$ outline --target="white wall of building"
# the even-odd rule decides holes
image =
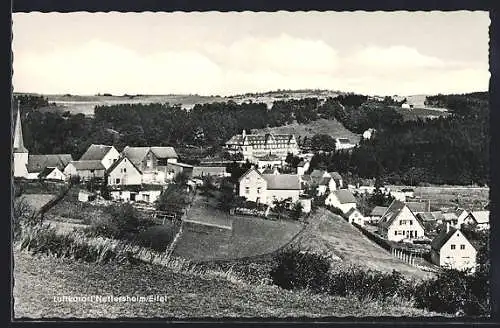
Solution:
[[[101,161],[101,162],[105,168],[106,169],[108,169],[115,161],[119,159],[120,155],[118,151],[112,146],[111,148]]]
[[[424,236],[425,232],[423,227],[420,224],[416,218],[409,209],[405,206],[400,212],[396,219],[392,223],[388,229],[386,239],[393,241],[400,241],[404,239],[409,239],[413,240]]]

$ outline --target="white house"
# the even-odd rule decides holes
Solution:
[[[401,191],[391,191],[390,194],[392,196],[397,200],[401,201],[402,202],[406,202],[406,193]]]
[[[77,161],[72,161],[66,166],[64,170],[64,174],[69,177],[77,176],[84,180],[89,180],[93,178],[100,178],[100,179],[104,178],[106,169],[105,168],[100,160],[81,160]]]
[[[379,234],[390,241],[413,240],[418,239],[425,236],[425,229],[423,224],[406,204],[398,200],[394,200],[379,221],[378,226],[378,230]]]
[[[30,179],[53,179],[60,180],[68,177],[63,172],[68,163],[72,161],[72,156],[69,154],[49,154],[47,155],[28,155],[28,161],[27,168],[28,174],[27,178]],[[58,169],[52,173],[54,168]],[[51,168],[51,171],[46,169]]]
[[[346,189],[340,189],[330,193],[325,200],[325,205],[339,208],[343,213],[347,213],[351,208],[355,208],[357,207],[356,203],[356,199],[352,193]]]
[[[463,234],[460,230],[450,226],[450,224],[446,224],[444,229],[440,233],[431,243],[431,259],[433,263],[442,267],[446,267],[459,270],[469,269],[473,272],[475,270],[476,264],[477,250]]]
[[[143,184],[142,183],[142,173],[137,166],[126,157],[123,156],[119,159],[108,169],[107,174],[107,182],[109,186],[139,185]]]
[[[128,202],[135,202],[140,201],[152,204],[159,198],[163,190],[161,186],[157,185],[151,185],[147,187],[129,186],[125,186],[117,190],[110,191],[111,197],[114,200]]]
[[[282,200],[290,198],[293,203],[298,202],[301,191],[301,187],[299,178],[297,175],[287,174],[262,174],[254,168],[252,168],[239,178],[239,195],[250,201],[272,205],[274,200]]]
[[[364,226],[365,220],[364,216],[361,213],[357,208],[352,208],[346,213],[345,213],[348,219],[349,223],[355,223],[361,226]]]
[[[401,108],[406,109],[410,109],[411,108],[410,104],[406,103],[403,103],[401,106]]]
[[[321,179],[317,187],[317,196],[321,196],[325,194],[326,194],[327,191],[334,191],[337,189],[337,185],[334,179],[330,177],[326,177]]]
[[[106,170],[116,161],[120,158],[120,154],[114,146],[105,145],[97,144],[92,144],[82,156],[81,155],[80,161],[100,161]]]
[[[65,174],[62,172],[56,167],[46,167],[43,171],[38,174],[38,178],[48,180],[53,180],[64,181],[67,179]]]
[[[142,173],[143,183],[152,184],[165,184],[168,179],[170,171],[170,165],[177,163],[178,156],[173,147],[134,147],[126,146],[122,152],[122,156],[127,157]]]
[[[464,220],[463,224],[469,224],[476,227],[477,229],[481,230],[485,230],[489,229],[489,218],[490,212],[488,211],[473,211],[469,213],[469,214]]]

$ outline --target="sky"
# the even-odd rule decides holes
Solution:
[[[99,93],[126,94],[173,94],[228,95],[284,89],[325,89],[376,95],[407,95],[487,91],[489,82],[488,59],[488,30],[490,22],[488,12],[404,12],[281,12],[268,13],[260,12],[239,12],[109,13],[14,13],[12,31],[13,71],[14,92],[31,92],[45,94],[72,94],[91,95]]]

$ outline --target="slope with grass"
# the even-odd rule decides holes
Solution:
[[[386,304],[348,298],[287,291],[274,286],[260,285],[251,285],[238,282],[231,282],[222,278],[206,278],[188,273],[175,273],[164,268],[147,264],[136,265],[102,264],[89,264],[67,259],[61,259],[15,251],[14,256],[14,318],[178,318],[296,318],[302,317],[319,318],[355,316],[438,316],[441,315],[413,308],[410,304]],[[91,296],[91,295],[123,297],[142,296],[165,296],[165,302],[60,302],[60,296]]]
[[[340,266],[345,266],[354,265],[385,272],[392,272],[393,269],[398,271],[407,276],[417,278],[425,278],[431,275],[394,257],[384,249],[367,238],[356,228],[350,224],[344,219],[321,207],[310,219],[307,228],[292,244],[300,249],[307,250],[339,259],[337,263]]]
[[[348,138],[351,142],[358,143],[361,137],[361,136],[350,131],[344,127],[341,123],[334,119],[330,120],[324,119],[318,119],[320,120],[313,121],[306,124],[293,123],[284,126],[252,130],[253,133],[264,133],[287,134],[294,134],[296,137],[301,136],[302,138],[306,136],[309,138],[317,134],[327,134],[334,138]]]

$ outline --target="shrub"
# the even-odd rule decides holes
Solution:
[[[153,250],[162,252],[166,251],[174,239],[176,235],[180,228],[169,222],[165,222],[165,224],[151,227],[147,228],[143,231],[138,234],[137,237],[136,242],[141,246],[152,248]]]
[[[328,274],[330,267],[330,261],[325,257],[311,253],[303,252],[296,249],[288,249],[278,254],[276,258],[277,263],[271,271],[271,278],[274,284],[283,288],[291,290],[300,289],[309,289],[315,292],[322,292],[328,282]]]
[[[100,235],[108,238],[127,239],[134,239],[139,232],[154,224],[153,222],[143,218],[141,218],[139,212],[130,204],[127,203],[123,204],[108,207],[108,214],[110,215],[100,217],[92,221],[89,231],[92,234]]]
[[[461,313],[467,315],[484,315],[489,314],[488,287],[488,275],[481,273],[471,275],[467,272],[450,269],[444,269],[439,272],[438,277],[423,282],[416,287],[415,294],[415,303],[418,308],[426,308],[433,311],[448,313]]]
[[[14,240],[17,240],[24,229],[28,227],[35,226],[41,222],[36,216],[36,212],[30,207],[26,200],[21,197],[15,199],[13,203],[12,214],[12,227]]]

